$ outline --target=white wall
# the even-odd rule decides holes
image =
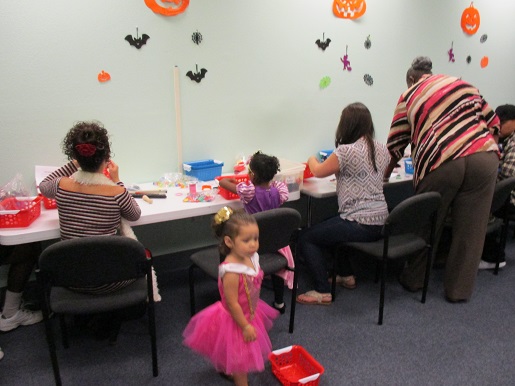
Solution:
[[[384,142],[395,101],[404,88],[405,71],[414,57],[423,53],[433,59],[435,71],[461,76],[478,86],[492,106],[513,101],[515,54],[512,50],[515,25],[512,21],[515,11],[515,2],[478,0],[473,3],[481,11],[481,26],[477,34],[470,37],[461,32],[460,17],[470,1],[422,0],[368,0],[367,15],[355,21],[338,19],[332,15],[332,0],[264,0],[257,2],[234,0],[192,1],[183,15],[166,17],[155,14],[140,0],[92,0],[80,2],[54,0],[31,2],[0,2],[2,49],[0,64],[0,127],[2,135],[0,185],[20,171],[32,185],[33,164],[59,165],[65,161],[59,146],[66,132],[76,120],[101,120],[112,135],[113,148],[125,182],[154,181],[167,171],[177,171],[173,69],[176,64],[180,71],[183,138],[183,160],[188,161],[206,158],[223,159],[228,172],[238,153],[250,153],[258,149],[297,161],[303,161],[312,153],[331,146],[340,111],[348,103],[359,100],[365,103],[373,113],[378,138]],[[151,38],[139,51],[123,40],[127,34],[136,35],[136,27]],[[207,77],[198,85],[184,75],[196,65],[208,69]],[[347,45],[353,71],[344,72],[339,58],[343,56]],[[324,53],[313,43],[324,34],[333,41]],[[102,70],[109,71],[113,80],[103,85],[95,77]],[[333,80],[325,91],[318,88],[319,79],[327,75]],[[192,43],[191,34],[197,30],[205,37],[199,47]],[[453,41],[457,61],[449,64],[447,54]],[[490,56],[490,66],[480,69],[479,60],[482,55]],[[373,87],[366,86],[362,78],[366,72],[374,77]],[[366,50],[363,44],[370,34],[373,48]],[[484,33],[488,34],[488,41],[481,45],[479,38]],[[469,66],[464,60],[469,53],[474,60]]]
[[[515,101],[515,54],[513,50],[515,2],[476,0],[473,5],[481,11],[481,27],[476,35],[464,35],[460,26],[461,13],[471,1],[425,0],[367,0],[367,14],[356,21],[337,19],[332,12],[332,0],[192,0],[184,13],[174,17],[164,17],[153,13],[142,0],[93,0],[83,1],[45,0],[39,1],[1,1],[0,8],[2,46],[0,62],[0,127],[1,133],[0,184],[4,184],[18,171],[24,175],[27,184],[32,186],[34,164],[59,165],[65,161],[59,145],[67,131],[77,120],[99,119],[111,133],[115,160],[119,163],[122,178],[126,183],[155,181],[165,172],[178,171],[173,68],[179,66],[180,80],[184,161],[213,158],[225,161],[224,171],[230,171],[238,153],[250,154],[258,149],[295,161],[304,161],[313,153],[332,146],[334,133],[342,108],[349,103],[362,100],[372,111],[378,139],[385,142],[394,106],[405,85],[405,73],[415,55],[426,55],[432,58],[435,71],[460,76],[477,86],[492,106]],[[124,36],[137,33],[151,36],[146,45],[139,50],[126,43]],[[195,69],[195,63],[208,70],[206,78],[198,84],[186,77],[186,71]],[[314,44],[324,34],[333,41],[325,52]],[[347,45],[352,72],[343,71],[341,61]],[[109,72],[113,80],[99,84],[97,74],[102,70]],[[319,80],[326,75],[333,79],[326,90],[319,90]],[[205,40],[198,46],[191,41],[191,34],[198,30]],[[490,66],[480,69],[479,60],[484,55],[490,56]],[[447,54],[452,42],[457,62],[449,63]],[[365,73],[373,75],[374,83],[371,88],[362,81]],[[370,34],[373,48],[366,50],[363,44]],[[486,44],[478,42],[482,34],[489,35]],[[474,58],[470,65],[465,60],[467,54]]]

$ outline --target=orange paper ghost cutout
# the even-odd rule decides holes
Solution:
[[[470,6],[463,11],[461,19],[461,26],[463,31],[468,34],[471,35],[475,34],[479,28],[480,24],[480,15],[477,9],[473,7],[473,2]]]
[[[340,18],[347,19],[356,19],[364,15],[366,11],[366,0],[333,0],[333,12],[335,16]]]
[[[174,16],[184,12],[189,5],[189,0],[145,0],[145,4],[154,12],[166,16]],[[170,6],[164,6],[157,3],[163,3],[165,2],[175,4]]]

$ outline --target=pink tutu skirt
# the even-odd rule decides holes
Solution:
[[[194,316],[188,324],[183,334],[185,345],[210,360],[218,372],[223,372],[227,374],[263,371],[266,358],[271,351],[272,346],[267,332],[272,326],[273,320],[278,316],[278,312],[260,299],[256,308],[254,320],[250,321],[257,333],[257,339],[252,342],[244,342],[242,329],[236,323],[229,312],[224,307],[220,301],[206,308]]]

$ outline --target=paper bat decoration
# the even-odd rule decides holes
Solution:
[[[186,74],[190,79],[197,82],[198,83],[200,83],[203,78],[204,78],[206,73],[207,73],[207,69],[203,68],[198,73],[198,66],[196,66],[196,73],[191,72],[193,71],[188,71]]]
[[[137,32],[136,38],[135,38],[131,35],[127,35],[125,38],[126,42],[127,40],[131,46],[135,46],[138,50],[139,49],[144,45],[145,45],[147,41],[150,37],[146,34],[144,34],[140,37],[139,38],[138,28],[136,28]]]
[[[325,38],[325,33],[323,34],[323,38],[322,40],[318,39],[315,41],[316,45],[324,51],[329,45],[331,41],[329,38],[326,41]]]

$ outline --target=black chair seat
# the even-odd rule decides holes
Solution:
[[[50,295],[50,302],[53,311],[57,313],[84,314],[100,313],[122,309],[145,302],[147,298],[147,283],[145,278],[140,278],[128,286],[120,289],[115,292],[104,295],[95,295],[85,294],[70,290],[64,287],[52,287]]]
[[[409,256],[422,250],[427,246],[427,242],[422,238],[410,233],[390,237],[388,245],[388,254],[386,257],[389,259],[396,259]],[[366,243],[354,243],[350,242],[345,244],[346,247],[352,248],[357,251],[370,255],[375,256],[380,259],[383,257],[384,241],[385,240],[381,239],[374,242]]]

